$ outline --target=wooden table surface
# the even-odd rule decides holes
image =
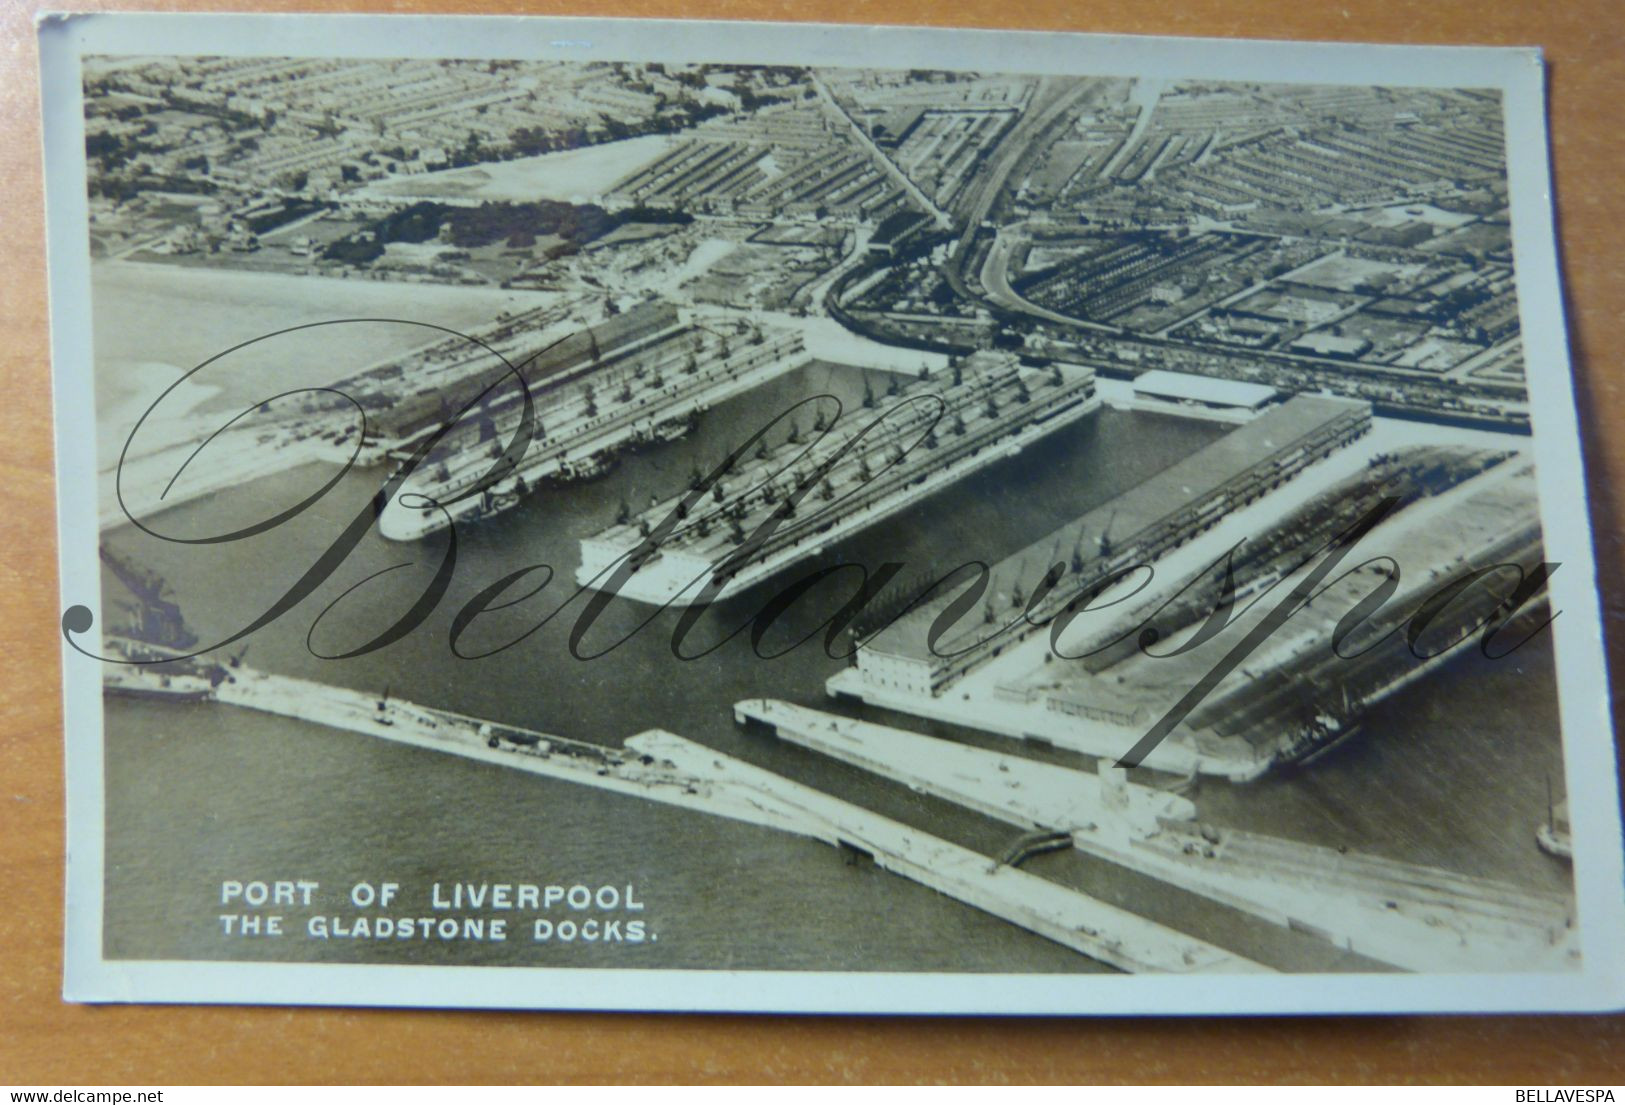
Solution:
[[[34,15],[39,0],[0,0],[0,122],[0,264],[0,656],[7,658],[0,679],[0,1084],[173,1084],[226,1082],[823,1081],[1483,1081],[1526,1085],[1625,1080],[1625,1017],[1386,1017],[1290,1019],[894,1019],[588,1015],[255,1008],[83,1007],[60,1001],[64,808],[53,467]],[[1625,37],[1616,0],[1171,0],[1167,3],[968,0],[942,7],[920,0],[814,0],[798,5],[762,0],[635,0],[559,5],[410,0],[303,4],[62,2],[60,8],[514,13],[912,23],[1262,38],[1544,46],[1549,63],[1552,147],[1577,390],[1614,672],[1620,671],[1625,573],[1620,524],[1625,485],[1625,411],[1625,169],[1620,131],[1625,112]]]

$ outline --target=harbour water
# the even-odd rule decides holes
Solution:
[[[107,954],[126,958],[249,958],[373,962],[812,969],[1085,972],[1106,969],[1070,951],[810,840],[223,705],[107,699]],[[571,648],[585,602],[572,581],[579,539],[606,526],[623,500],[640,504],[683,488],[695,464],[708,469],[741,437],[810,393],[832,393],[856,413],[865,377],[853,368],[816,364],[709,412],[692,436],[633,456],[596,482],[543,489],[510,513],[457,531],[455,573],[447,594],[421,626],[387,647],[345,660],[316,656],[352,650],[386,629],[424,591],[450,538],[400,546],[369,534],[312,596],[245,640],[251,665],[607,745],[659,726],[991,855],[1013,838],[1009,827],[733,726],[732,703],[762,695],[823,707],[823,681],[847,662],[824,651],[822,624],[856,588],[850,568],[813,587],[754,643],[749,624],[786,578],[709,609],[676,645],[682,615],[616,599]],[[1533,832],[1545,816],[1547,775],[1562,789],[1551,653],[1542,641],[1498,662],[1467,659],[1376,708],[1359,738],[1297,776],[1236,787],[1204,780],[1196,798],[1203,819],[1556,890],[1567,885],[1567,869],[1537,850]],[[973,479],[948,503],[936,498],[829,550],[811,566],[904,564],[900,577],[1003,556],[1216,438],[1225,426],[1106,409]],[[535,943],[523,932],[502,943],[225,938],[217,918],[220,881],[295,878],[321,881],[330,912],[354,915],[341,893],[355,881],[399,881],[424,904],[433,881],[633,884],[657,940],[637,945]],[[269,533],[223,545],[167,544],[124,526],[104,538],[115,551],[163,576],[203,642],[223,640],[262,614],[319,555],[376,489],[375,473],[353,472],[313,507]],[[1036,857],[1027,868],[1283,969],[1370,969],[1372,964],[1074,853]],[[230,530],[320,485],[331,473],[308,465],[160,515],[157,527],[192,533]],[[465,654],[508,646],[480,660],[458,659],[447,642],[456,611],[504,574],[548,565],[553,577],[539,592],[479,619],[460,641]],[[996,738],[869,711],[872,719],[1006,749]],[[121,587],[104,580],[104,609],[115,622]],[[514,599],[549,576],[540,567],[505,595]],[[1087,767],[1083,758],[1026,747],[1023,753]]]

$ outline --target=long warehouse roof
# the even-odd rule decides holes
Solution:
[[[1135,392],[1156,396],[1247,408],[1254,408],[1275,397],[1276,391],[1267,385],[1172,371],[1164,369],[1152,369],[1135,378],[1132,385]]]

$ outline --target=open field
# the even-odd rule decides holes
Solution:
[[[434,326],[466,332],[492,322],[498,314],[547,302],[545,293],[190,268],[159,264],[108,262],[93,267],[95,375],[101,449],[117,449],[141,413],[176,376],[235,346],[289,328],[343,320],[357,320],[290,333],[246,348],[202,370],[188,382],[191,387],[211,389],[205,396],[192,390],[176,408],[200,405],[230,414],[285,389],[330,385],[386,358],[404,353],[443,336]],[[150,320],[174,315],[178,304],[185,304],[185,324],[155,328]]]
[[[373,199],[424,199],[452,203],[473,203],[489,201],[530,202],[543,199],[571,202],[591,202],[608,191],[611,185],[669,149],[674,140],[666,135],[647,135],[622,141],[463,168],[437,171],[409,177],[397,177],[372,184],[360,194]]]

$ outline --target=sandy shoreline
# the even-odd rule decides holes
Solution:
[[[588,147],[391,179],[367,186],[359,194],[372,199],[423,199],[465,204],[488,201],[520,202],[546,200],[579,203],[597,202],[613,186],[672,147],[677,140],[667,135],[647,135]]]
[[[164,387],[142,365],[168,365],[183,373],[236,346],[290,328],[338,320],[390,319],[396,322],[352,322],[297,332],[250,345],[199,371],[188,384],[212,389],[207,406],[240,409],[286,389],[330,385],[384,359],[411,351],[444,336],[431,325],[467,332],[491,323],[499,314],[546,303],[553,293],[201,268],[147,262],[109,261],[92,265],[96,400],[103,417],[135,407],[138,416]],[[165,418],[184,413],[165,404]]]

